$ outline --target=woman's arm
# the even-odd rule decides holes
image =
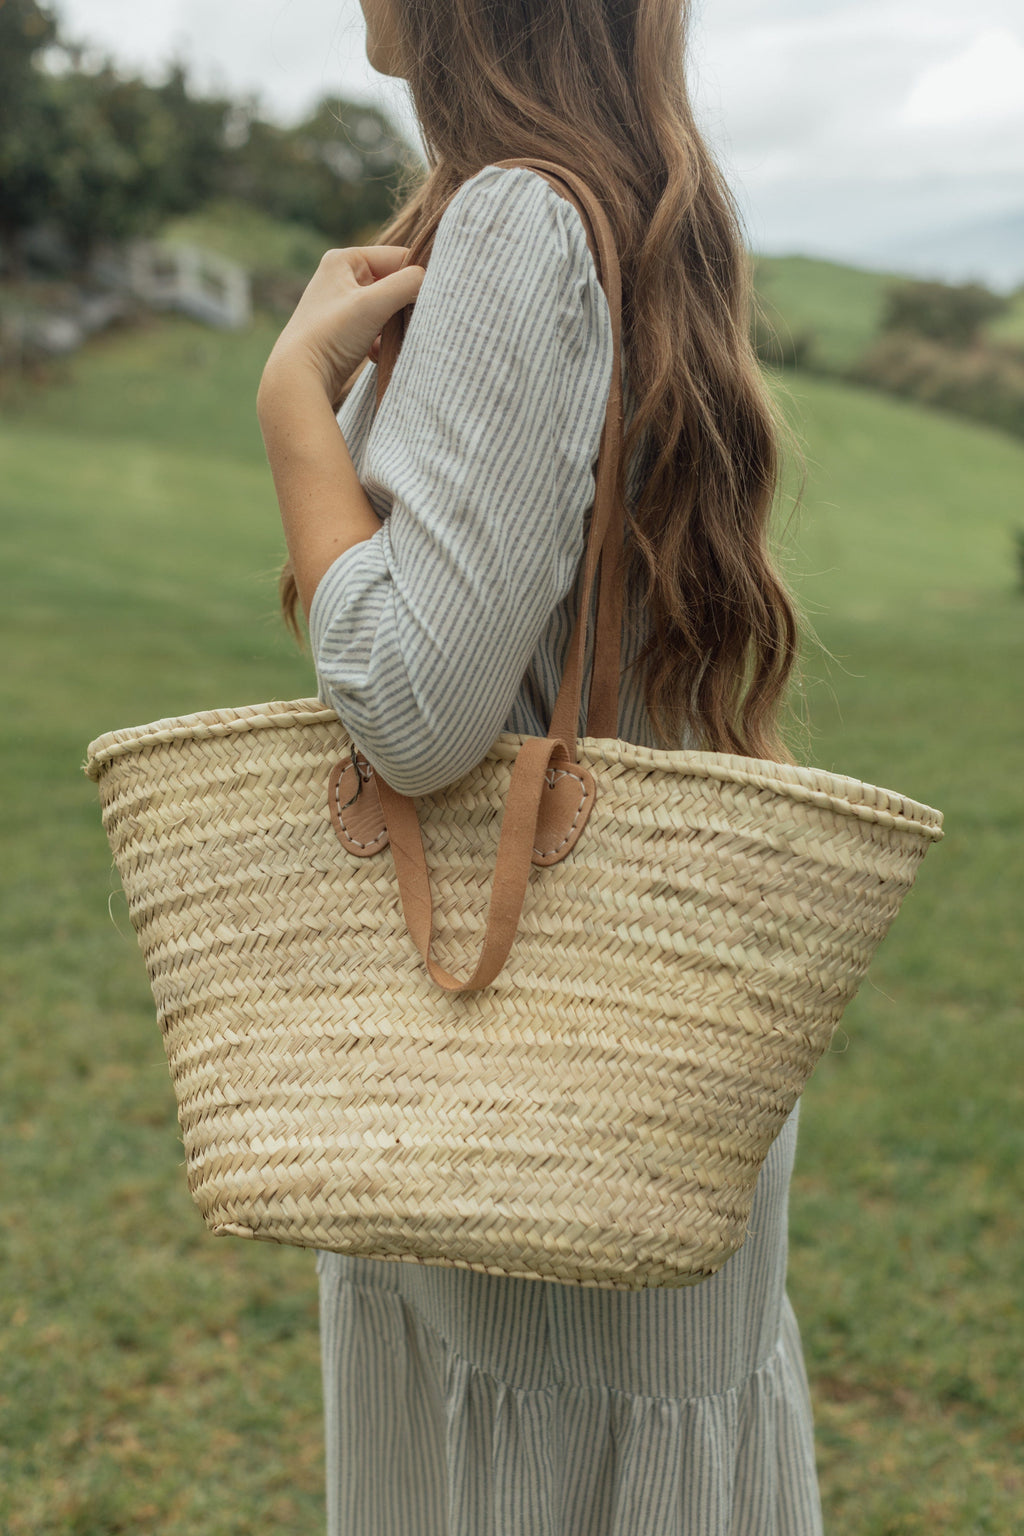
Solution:
[[[611,319],[578,213],[541,178],[524,169],[489,167],[463,185],[444,215],[394,374],[359,458],[359,479],[381,527],[343,552],[322,576],[310,608],[310,633],[321,689],[367,758],[397,790],[419,795],[453,782],[479,761],[503,727],[540,636],[576,577],[611,375]]]
[[[258,418],[274,480],[299,596],[307,617],[314,592],[325,571],[344,551],[368,538],[382,526],[360,484],[334,414],[334,404],[351,375],[353,364],[366,354],[387,317],[415,298],[424,274],[422,267],[399,268],[406,251],[398,247],[372,247],[328,251],[273,350],[263,373],[257,401]]]
[[[307,618],[315,589],[327,569],[350,547],[372,536],[382,526],[360,484],[328,398],[318,377],[297,373],[285,379],[280,390],[261,390],[261,427],[271,468],[300,601]]]

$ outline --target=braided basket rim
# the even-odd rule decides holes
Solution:
[[[823,769],[692,749],[676,750],[649,747],[614,738],[579,737],[578,753],[584,763],[703,778],[774,792],[796,802],[807,803],[937,841],[943,837],[943,813],[896,792]],[[155,746],[269,729],[332,723],[345,730],[334,710],[313,698],[203,711],[106,732],[89,744],[83,770],[89,778],[99,783],[105,768],[114,760]],[[528,736],[505,731],[492,743],[488,756],[512,760]]]

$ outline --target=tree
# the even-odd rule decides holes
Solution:
[[[0,244],[9,248],[16,231],[42,214],[46,204],[46,178],[34,147],[41,104],[41,76],[36,67],[37,55],[57,39],[57,24],[52,14],[33,0],[0,0]]]
[[[57,40],[57,23],[52,13],[32,0],[0,0],[0,133],[4,132],[17,117],[35,86],[35,61],[38,53]]]
[[[341,244],[354,242],[366,227],[378,227],[390,217],[393,205],[393,191],[413,152],[376,107],[326,99],[297,127],[286,129],[251,117],[244,140],[225,161],[223,192],[226,196],[257,205],[275,217],[313,227]]]
[[[958,347],[965,347],[977,342],[982,327],[986,322],[1010,309],[1010,301],[977,283],[956,286],[934,281],[914,281],[891,286],[887,289],[885,308],[881,322],[881,331],[907,331]]]
[[[191,97],[182,67],[172,67],[162,85],[120,76],[109,62],[87,70],[70,55],[73,66],[59,72],[36,70],[31,89],[23,92],[21,111],[0,136],[0,164],[4,168],[0,236],[15,259],[27,231],[45,224],[55,229],[72,262],[83,265],[99,242],[121,240],[155,229],[168,215],[196,207],[215,191],[227,151],[224,128],[230,102]],[[1,17],[7,0],[0,0]]]
[[[50,260],[84,267],[97,245],[151,232],[170,215],[195,209],[210,199],[228,197],[253,204],[270,215],[311,226],[338,243],[354,243],[390,218],[395,185],[412,159],[412,152],[379,110],[366,104],[323,102],[302,125],[289,129],[259,120],[255,104],[193,95],[183,66],[173,65],[159,85],[120,74],[109,60],[93,65],[84,49],[61,40],[54,15],[36,0],[0,0],[0,249],[16,267],[46,246]]]

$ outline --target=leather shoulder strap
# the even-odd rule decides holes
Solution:
[[[595,798],[593,777],[577,760],[581,683],[591,596],[599,562],[602,574],[598,605],[596,651],[588,709],[588,734],[616,737],[621,623],[621,550],[624,526],[622,486],[621,296],[620,275],[610,224],[594,194],[576,174],[547,161],[505,161],[498,164],[534,169],[579,208],[607,298],[613,331],[613,368],[598,458],[592,517],[583,562],[579,612],[547,738],[527,737],[516,756],[503,817],[482,952],[472,974],[460,980],[439,965],[432,956],[432,900],[420,825],[413,800],[396,792],[378,775],[377,790],[389,837],[379,841],[390,846],[407,926],[434,981],[451,994],[479,990],[498,976],[515,940],[533,859],[540,851],[542,863],[555,862],[569,852],[583,829]],[[571,833],[562,837],[549,854],[536,847],[546,798],[568,768],[583,792],[575,809]],[[393,315],[382,330],[377,383],[378,406],[390,378],[412,306]],[[404,264],[423,263],[438,222],[410,248]]]
[[[595,194],[581,177],[564,167],[542,159],[510,159],[494,163],[502,167],[530,169],[543,176],[556,191],[577,207],[608,303],[613,339],[612,374],[595,478],[595,494],[586,549],[583,557],[579,612],[566,657],[561,684],[547,735],[573,741],[577,738],[590,607],[597,568],[600,563],[600,582],[595,624],[596,635],[587,713],[587,736],[617,738],[625,559],[624,468],[622,458],[621,276],[610,222]],[[390,379],[414,306],[407,306],[388,321],[382,331],[376,386],[378,408]],[[426,264],[446,203],[410,248],[403,265]]]

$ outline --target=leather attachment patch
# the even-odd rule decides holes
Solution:
[[[545,785],[541,798],[532,863],[539,866],[548,866],[557,863],[571,851],[583,829],[595,801],[596,791],[592,775],[577,762],[566,767],[550,766],[545,775]]]
[[[550,765],[545,774],[531,863],[538,866],[550,866],[564,859],[574,846],[585,825],[596,798],[596,791],[592,775],[577,762],[565,767]],[[368,857],[388,846],[389,836],[372,766],[358,752],[354,760],[338,762],[330,775],[328,794],[331,822],[342,846],[358,857]]]
[[[328,794],[330,817],[336,833],[343,847],[359,857],[371,856],[388,845],[389,837],[372,767],[359,753],[355,759],[338,763],[330,774]]]

